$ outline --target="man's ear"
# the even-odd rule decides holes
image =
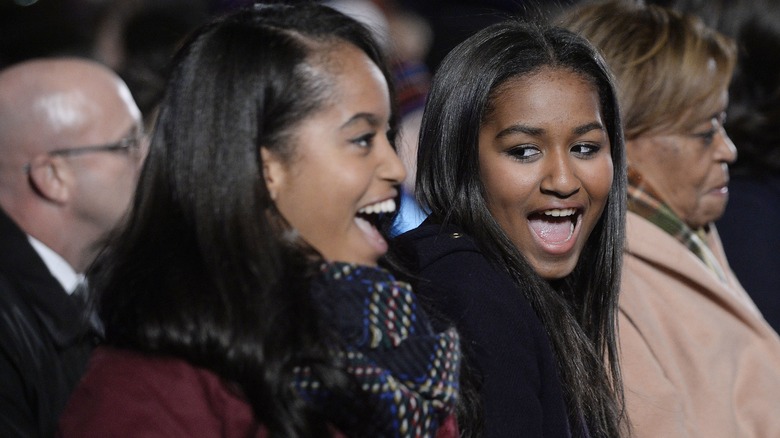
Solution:
[[[277,199],[278,193],[284,180],[285,172],[285,168],[282,159],[278,154],[271,151],[265,147],[261,147],[260,149],[262,164],[263,162],[263,175],[266,186],[272,200],[276,201]]]
[[[68,202],[72,193],[72,186],[75,176],[72,169],[62,157],[40,154],[31,160],[28,175],[29,182],[34,191],[44,198],[52,202],[60,204],[64,204]]]

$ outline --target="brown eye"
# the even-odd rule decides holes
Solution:
[[[524,146],[516,146],[511,148],[506,151],[506,154],[518,160],[525,161],[529,160],[542,153],[537,147],[531,146]]]
[[[705,132],[699,133],[694,134],[693,136],[701,140],[704,145],[708,146],[713,143],[715,135],[718,133],[717,129],[712,129]]]
[[[601,146],[596,144],[588,143],[579,143],[572,146],[571,151],[575,154],[584,157],[589,157],[594,155],[600,151]]]
[[[349,141],[361,148],[369,148],[373,146],[373,141],[377,133],[373,132],[358,137]]]

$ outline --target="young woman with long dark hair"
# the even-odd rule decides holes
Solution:
[[[330,8],[311,4],[291,6],[260,5],[231,14],[198,30],[177,56],[127,227],[111,245],[91,279],[98,293],[99,314],[105,326],[106,344],[93,355],[89,371],[74,394],[60,424],[61,436],[456,436],[452,414],[457,395],[459,358],[458,336],[454,330],[433,331],[409,287],[378,266],[388,247],[382,232],[389,226],[404,171],[391,143],[394,123],[387,70],[377,46],[363,26]]]
[[[587,41],[567,31],[510,21],[490,26],[459,45],[445,59],[435,75],[422,122],[417,165],[417,196],[431,213],[424,224],[398,239],[399,249],[416,281],[415,289],[441,320],[454,323],[463,337],[465,354],[480,382],[486,436],[618,436],[622,429],[622,394],[616,342],[616,314],[624,231],[626,177],[621,122],[611,76],[600,56]]]

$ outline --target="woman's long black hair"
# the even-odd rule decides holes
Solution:
[[[331,434],[324,420],[298,398],[292,387],[295,366],[309,366],[332,391],[352,391],[351,381],[327,349],[331,339],[308,295],[309,278],[320,257],[313,249],[291,245],[280,231],[286,225],[276,210],[265,185],[260,146],[288,157],[293,153],[290,139],[297,124],[321,107],[327,96],[327,86],[312,68],[325,50],[347,42],[359,48],[388,75],[386,65],[369,32],[355,21],[331,9],[313,4],[259,5],[233,13],[199,29],[177,54],[161,107],[159,117],[128,222],[98,262],[91,280],[99,293],[98,309],[105,326],[107,344],[157,355],[170,355],[211,370],[234,386],[247,398],[256,416],[274,436],[318,436]]]
[[[417,170],[417,196],[436,222],[457,224],[478,241],[488,258],[508,273],[539,315],[553,344],[572,423],[576,433],[584,420],[593,436],[620,436],[623,417],[622,389],[616,342],[617,303],[625,227],[626,191],[625,151],[618,105],[611,74],[602,59],[587,41],[563,29],[543,28],[510,20],[489,27],[475,34],[448,54],[435,75],[423,117],[419,143]],[[545,67],[563,69],[574,72],[593,84],[599,95],[601,110],[609,137],[614,168],[613,182],[604,212],[592,233],[573,272],[562,280],[550,283],[542,279],[527,262],[488,211],[478,163],[478,137],[481,125],[490,109],[495,90],[507,80],[531,74]]]

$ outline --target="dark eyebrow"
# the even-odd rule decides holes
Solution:
[[[599,130],[604,131],[604,128],[601,123],[597,122],[593,122],[575,128],[572,132],[576,135],[582,135],[591,131],[595,130]]]
[[[361,120],[366,121],[370,126],[375,127],[379,125],[379,121],[376,115],[369,113],[358,113],[354,115],[341,126],[341,129],[345,128]]]
[[[496,139],[499,139],[508,136],[516,134],[525,134],[533,136],[541,136],[546,130],[539,128],[535,128],[523,125],[513,125],[507,128],[506,128],[501,131],[496,135]]]
[[[497,139],[515,134],[525,134],[538,137],[545,133],[545,129],[531,127],[524,125],[513,125],[499,132],[496,136]],[[577,127],[572,130],[573,134],[579,136],[594,130],[605,130],[600,122],[592,122],[587,124]]]

